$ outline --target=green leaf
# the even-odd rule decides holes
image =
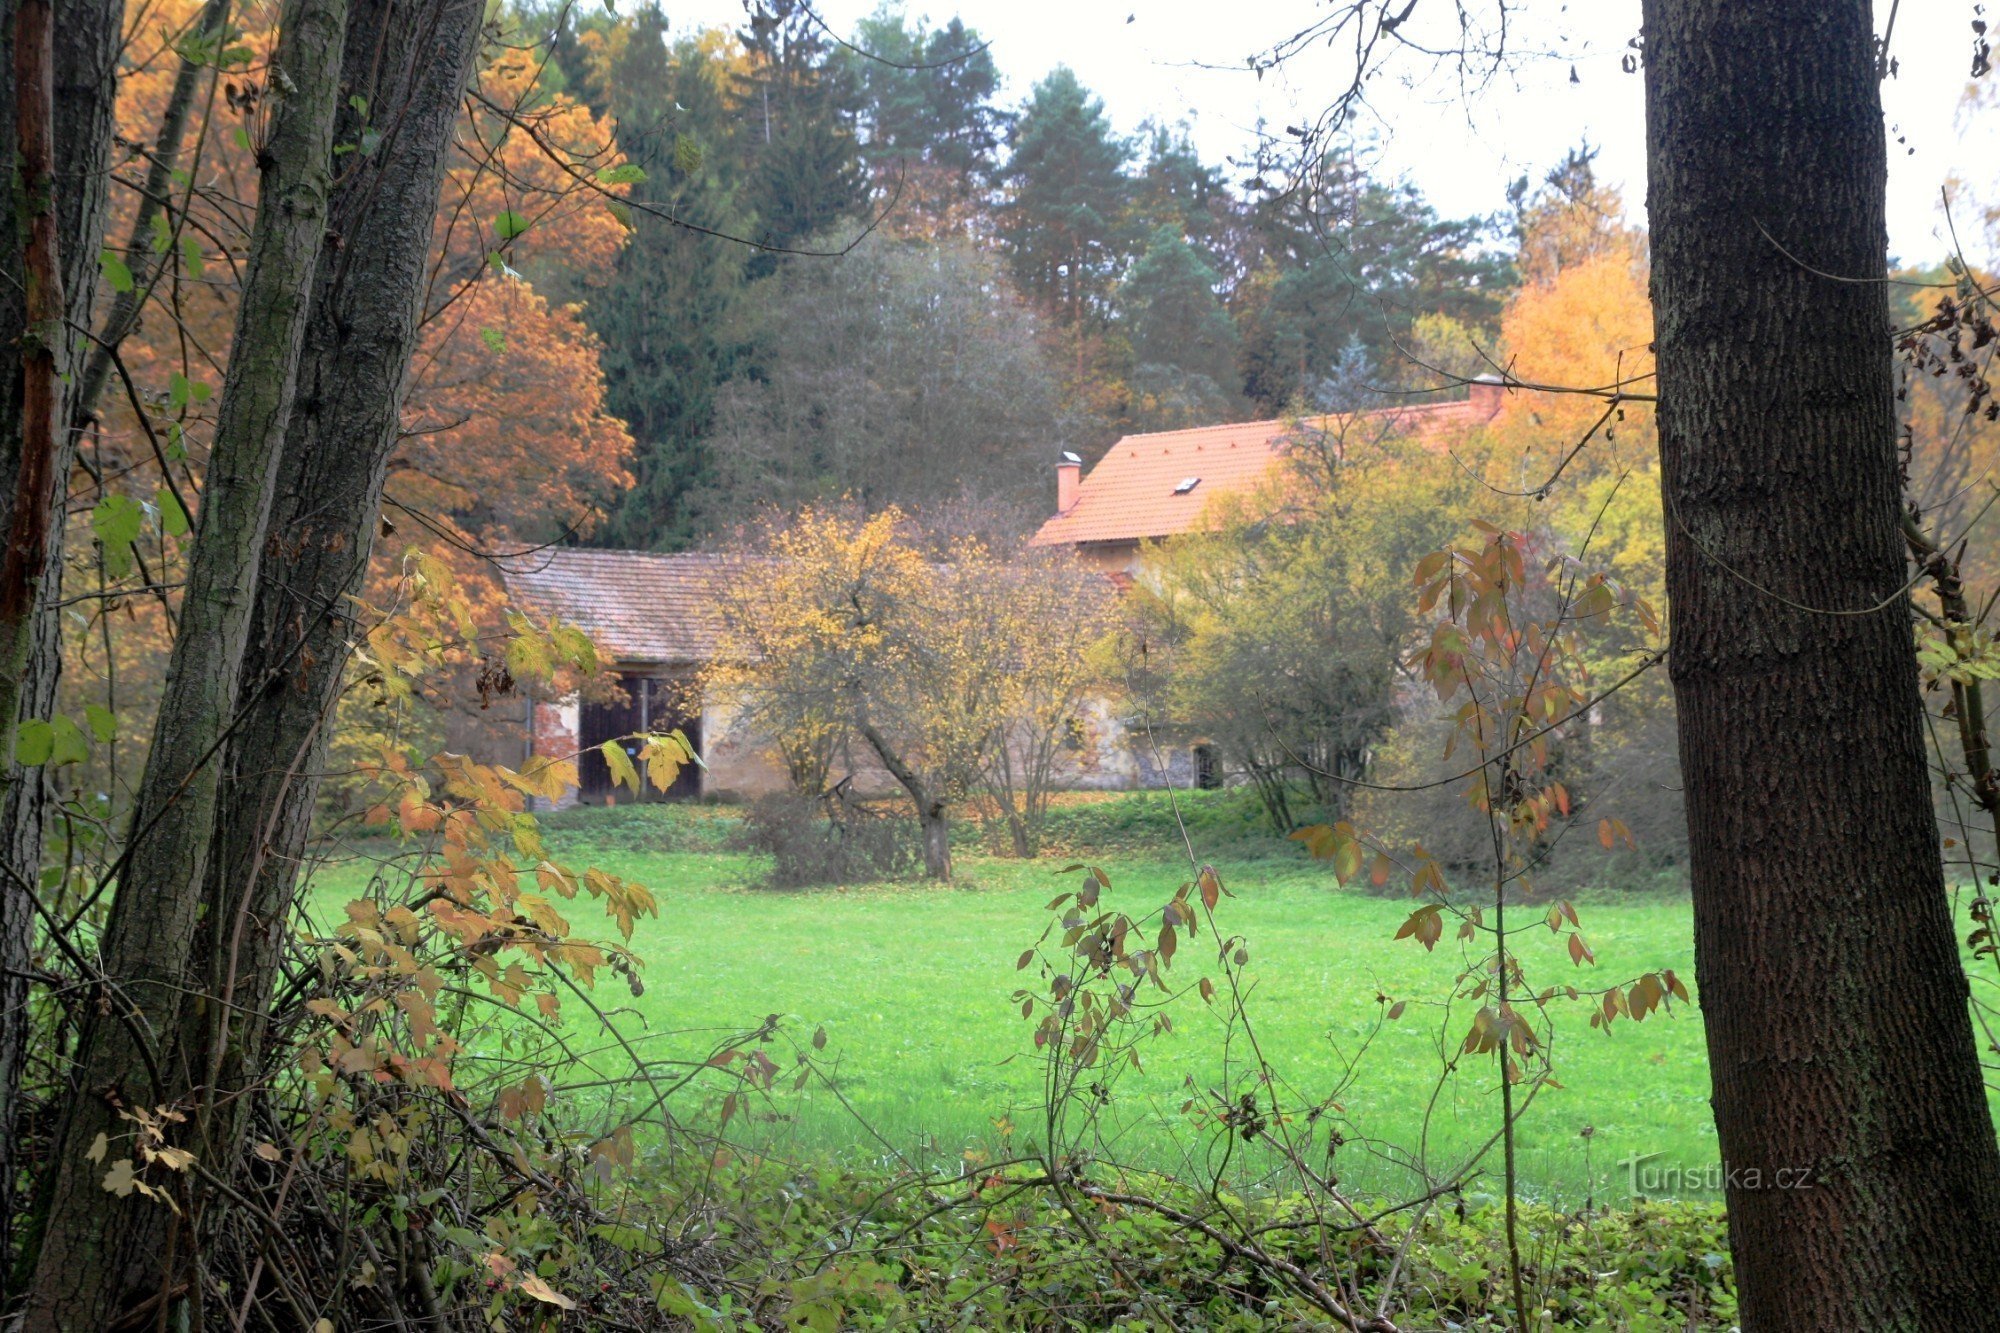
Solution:
[[[609,186],[643,183],[647,178],[646,172],[638,164],[627,162],[616,166],[602,169],[595,174],[599,183]]]
[[[234,131],[232,137],[237,147],[248,152],[252,147],[250,135],[246,127],[238,126]]]
[[[37,766],[47,762],[53,751],[53,729],[48,721],[37,719],[22,720],[17,729],[16,744],[16,761],[23,766]]]
[[[87,724],[91,732],[99,743],[108,743],[115,738],[117,730],[116,716],[111,710],[93,703],[85,706],[85,715]]]
[[[184,267],[191,278],[198,280],[204,276],[205,264],[198,238],[191,232],[183,232],[180,239],[180,246]]]
[[[165,254],[172,245],[173,234],[171,225],[165,210],[154,212],[149,225],[151,230],[150,246],[155,255]]]
[[[134,278],[126,262],[113,250],[107,247],[102,250],[100,256],[100,266],[103,277],[114,292],[122,294],[131,292],[134,288]]]
[[[525,233],[529,226],[527,219],[517,212],[510,210],[499,213],[494,221],[494,230],[502,241],[509,241]]]
[[[676,137],[674,148],[674,161],[676,168],[684,174],[691,175],[701,170],[704,158],[703,150],[698,142],[690,136],[682,134]]]
[[[506,345],[506,339],[504,331],[488,327],[480,329],[480,338],[490,352],[498,354],[504,350]]]
[[[93,510],[91,522],[93,532],[102,545],[107,572],[113,577],[122,577],[134,567],[133,546],[143,528],[144,512],[140,505],[128,496],[114,493],[106,496]]]
[[[179,371],[170,372],[169,383],[169,404],[170,410],[178,411],[186,406],[191,396],[191,382]]]
[[[190,529],[190,518],[173,490],[162,485],[156,492],[155,500],[159,511],[162,529],[167,535],[177,537],[186,535]]]
[[[628,230],[636,230],[635,215],[629,205],[620,199],[612,198],[606,200],[607,208],[618,222]]]
[[[57,714],[50,722],[52,737],[50,766],[58,766],[80,762],[88,757],[89,743],[75,721],[66,714]]]

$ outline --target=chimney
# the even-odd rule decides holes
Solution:
[[[1491,375],[1481,375],[1469,383],[1468,398],[1474,417],[1482,421],[1491,420],[1500,410],[1506,388],[1504,381],[1499,377]]]
[[[1056,467],[1057,483],[1057,515],[1064,515],[1070,512],[1076,504],[1080,487],[1081,458],[1073,453],[1064,450]]]

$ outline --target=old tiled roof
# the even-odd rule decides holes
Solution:
[[[1047,519],[1032,541],[1041,546],[1137,541],[1167,537],[1199,528],[1208,505],[1217,495],[1249,493],[1264,483],[1284,454],[1285,442],[1297,427],[1328,426],[1334,418],[1259,421],[1122,437],[1083,478],[1071,509]],[[1403,406],[1360,415],[1419,438],[1444,435],[1488,420],[1498,408],[1498,385],[1489,394],[1475,391],[1476,399]],[[1178,489],[1197,477],[1199,482],[1184,491]]]
[[[552,548],[505,561],[504,577],[511,595],[529,608],[585,630],[614,660],[624,663],[696,663],[714,660],[722,642],[722,625],[718,609],[725,584],[740,560],[724,555],[693,553],[665,554],[641,551]]]

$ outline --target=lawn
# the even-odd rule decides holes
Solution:
[[[643,833],[649,812],[621,811],[616,821],[575,820],[555,835],[562,855],[644,882],[660,899],[660,918],[641,922],[633,944],[644,960],[645,994],[633,999],[613,980],[621,1032],[650,1054],[698,1055],[721,1034],[780,1014],[801,1041],[823,1027],[840,1095],[818,1088],[777,1096],[776,1116],[747,1127],[774,1147],[804,1157],[885,1158],[894,1150],[931,1162],[981,1159],[1040,1139],[1040,1067],[1014,992],[1037,975],[1015,968],[1048,919],[1047,900],[1081,879],[1058,859],[1029,863],[964,855],[951,888],[906,885],[782,892],[755,887],[762,867],[755,856],[711,850],[658,850]],[[1462,1005],[1443,1028],[1439,1004],[1464,960],[1449,938],[1432,953],[1393,935],[1410,910],[1407,901],[1339,889],[1324,869],[1287,854],[1218,863],[1232,896],[1219,909],[1225,930],[1245,938],[1251,956],[1249,1010],[1266,1059],[1302,1095],[1326,1097],[1381,1010],[1378,994],[1409,1002],[1401,1018],[1385,1027],[1338,1098],[1356,1137],[1419,1149],[1426,1105],[1432,1106],[1428,1161],[1439,1167],[1492,1134],[1499,1115],[1489,1056],[1441,1084],[1441,1043],[1454,1054],[1471,1015]],[[1690,1008],[1594,1032],[1588,1003],[1557,1004],[1556,1081],[1527,1112],[1520,1134],[1522,1180],[1530,1191],[1556,1201],[1625,1198],[1628,1156],[1653,1154],[1646,1166],[1704,1167],[1715,1159],[1701,1026]],[[1176,1003],[1174,1032],[1148,1041],[1141,1071],[1122,1066],[1105,1118],[1111,1150],[1124,1159],[1171,1165],[1201,1142],[1178,1111],[1192,1092],[1241,1091],[1240,1068],[1225,1069],[1219,1023],[1194,995]],[[1525,935],[1524,962],[1533,985],[1596,987],[1666,966],[1692,978],[1690,912],[1685,898],[1654,894],[1591,900],[1578,908],[1598,964],[1575,968],[1553,934]],[[1112,879],[1106,904],[1152,911],[1187,877],[1186,865],[1111,853],[1095,858]],[[1408,1187],[1408,1174],[1357,1145],[1343,1150],[1337,1170],[1353,1189],[1387,1193]],[[1174,972],[1190,983],[1216,958],[1208,938],[1184,946]],[[330,875],[322,902],[353,889],[353,870]],[[579,932],[601,929],[578,912]]]

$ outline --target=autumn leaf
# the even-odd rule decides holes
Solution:
[[[554,1290],[544,1279],[537,1275],[528,1275],[521,1280],[519,1289],[525,1294],[538,1301],[556,1306],[565,1310],[573,1310],[577,1308],[576,1302]]]
[[[133,1161],[128,1158],[114,1161],[110,1166],[102,1182],[103,1189],[120,1197],[129,1197],[138,1184],[135,1173]]]

